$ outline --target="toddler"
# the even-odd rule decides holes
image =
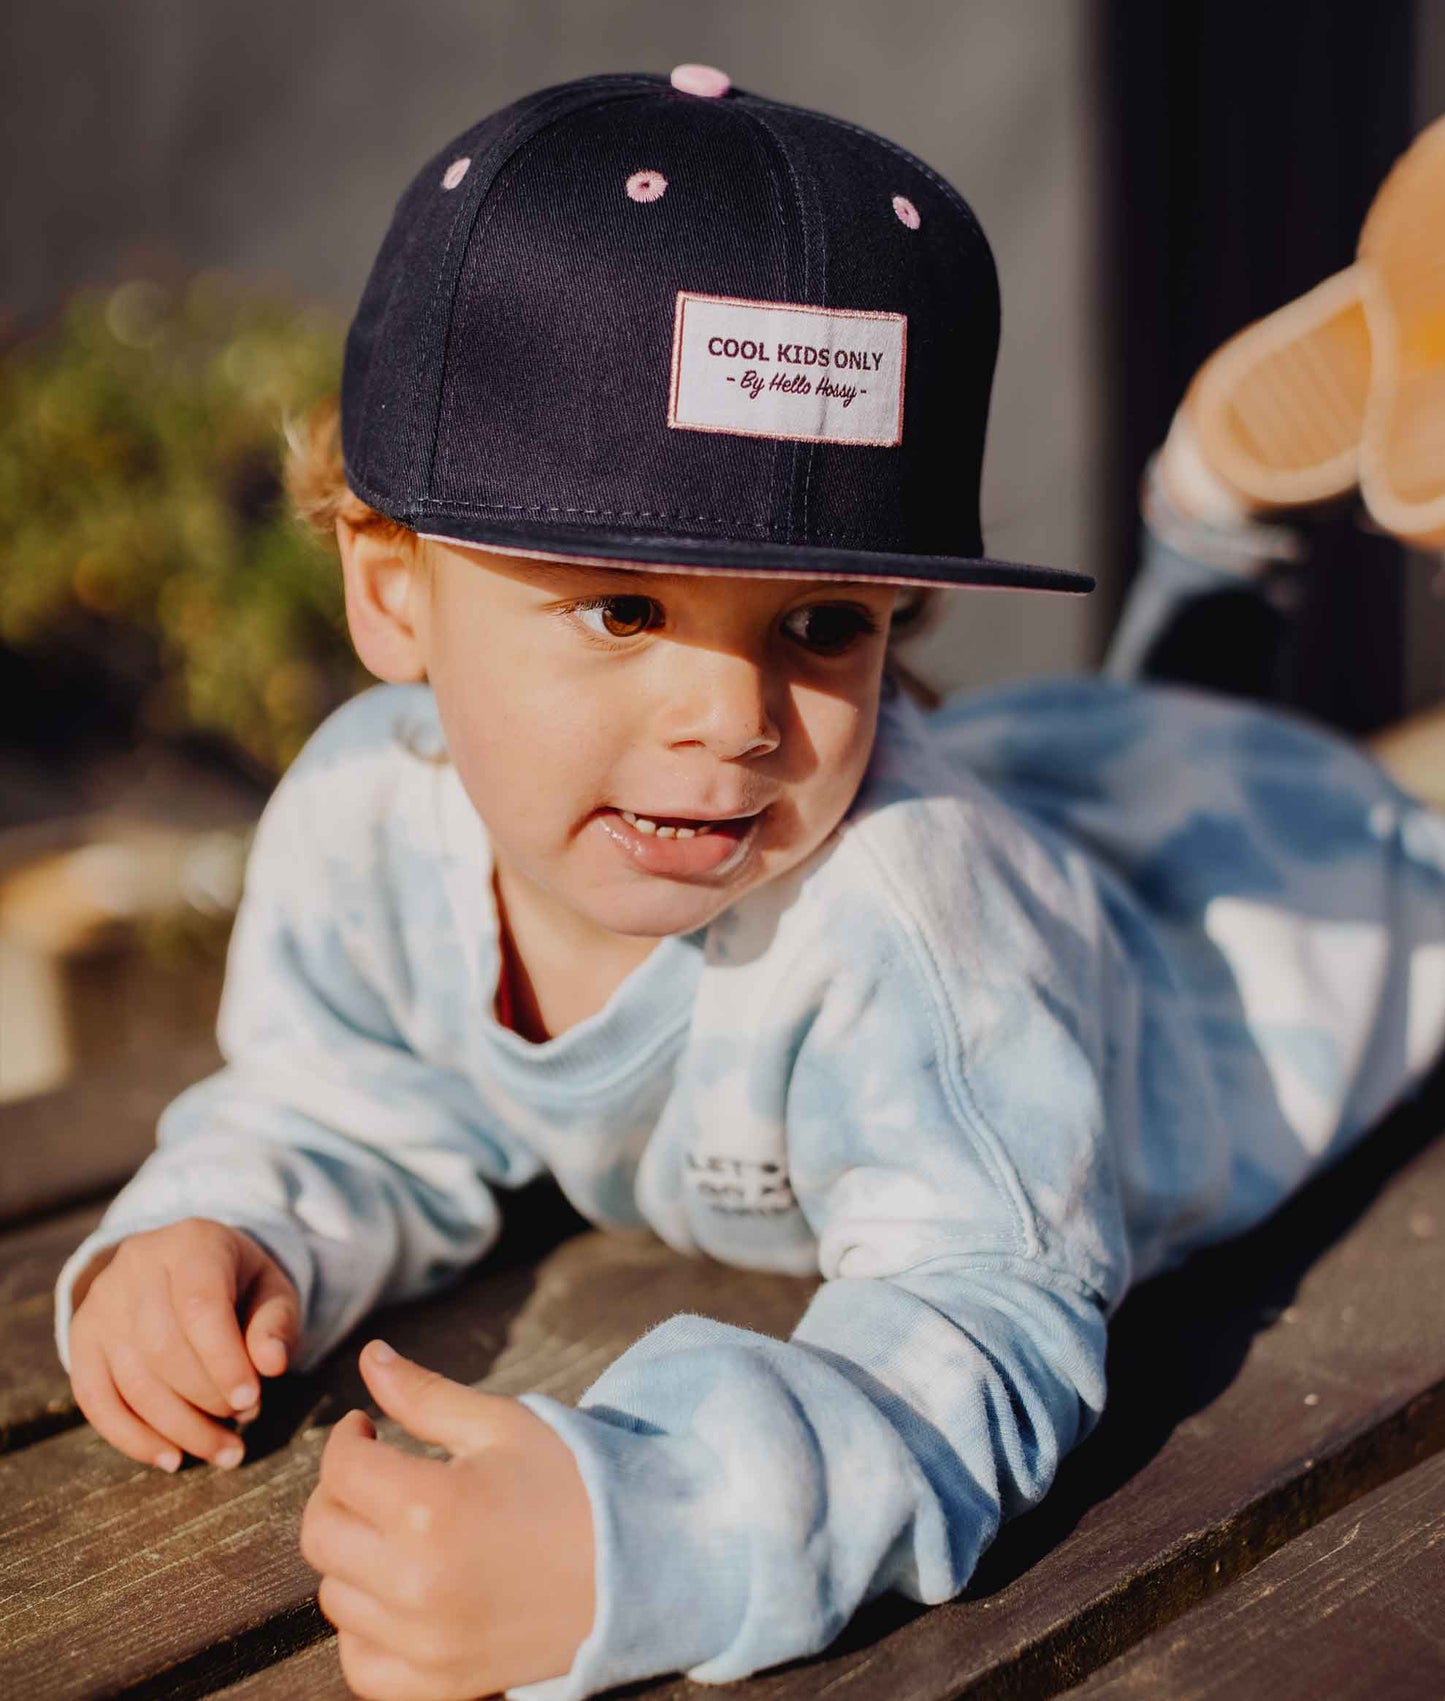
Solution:
[[[399,202],[349,333],[339,410],[293,434],[291,484],[302,510],[338,540],[351,639],[380,684],[331,715],[281,781],[257,829],[218,1024],[226,1066],[168,1107],[150,1157],[61,1273],[56,1336],[85,1416],[128,1457],[174,1470],[184,1453],[233,1466],[266,1377],[315,1364],[375,1306],[431,1291],[483,1256],[499,1234],[498,1193],[547,1172],[594,1223],[650,1228],[680,1252],[824,1279],[789,1341],[682,1314],[636,1341],[579,1402],[480,1395],[370,1344],[360,1362],[379,1406],[454,1458],[403,1455],[356,1412],[334,1427],[300,1534],[351,1687],[367,1696],[572,1698],[673,1669],[716,1683],[826,1648],[862,1603],[889,1589],[930,1604],[958,1595],[1003,1519],[1033,1505],[1104,1408],[1106,1327],[1131,1284],[1262,1218],[1413,1088],[1445,1036],[1445,837],[1439,820],[1354,747],[1281,712],[1119,677],[1030,683],[928,706],[890,646],[948,588],[1089,589],[1085,575],[984,557],[977,494],[999,313],[993,259],[968,205],[924,163],[858,126],[735,90],[720,71],[685,65],[670,76],[604,75],[541,90],[475,125],[422,169]],[[1169,612],[1161,541],[1127,626],[1133,654]],[[1174,544],[1220,531],[1174,490]]]

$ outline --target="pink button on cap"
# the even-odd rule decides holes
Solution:
[[[730,78],[726,73],[714,67],[700,64],[687,63],[675,67],[670,74],[671,85],[682,92],[701,97],[715,98],[726,94],[731,86]]]

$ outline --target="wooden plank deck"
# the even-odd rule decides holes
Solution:
[[[115,1191],[154,1147],[156,1118],[183,1087],[218,1069],[222,1060],[214,1040],[207,1038],[173,1052],[126,1059],[88,1075],[66,1090],[0,1105],[0,1222],[31,1217]]]
[[[1188,1637],[1199,1632],[1202,1662],[1218,1657],[1217,1611],[1269,1613],[1266,1566],[1309,1565],[1309,1538],[1328,1544],[1330,1523],[1395,1492],[1424,1508],[1445,1446],[1445,1157],[1445,1071],[1425,1095],[1262,1228],[1136,1290],[1119,1312],[1110,1347],[1110,1408],[1093,1437],[1068,1460],[1044,1505],[1006,1527],[963,1598],[928,1610],[891,1596],[867,1607],[827,1653],[732,1686],[741,1697],[804,1697],[845,1684],[859,1701],[943,1701],[944,1696],[1051,1696],[1088,1680],[1145,1684],[1118,1694],[1193,1695]],[[296,1535],[328,1424],[364,1398],[354,1348],[373,1331],[448,1374],[501,1393],[537,1389],[572,1400],[644,1329],[679,1310],[699,1311],[785,1338],[816,1284],[679,1257],[648,1235],[603,1235],[584,1224],[549,1181],[507,1197],[503,1243],[455,1288],[371,1322],[316,1372],[272,1386],[239,1472],[191,1466],[172,1478],[131,1464],[78,1421],[50,1341],[50,1289],[61,1262],[95,1218],[95,1205],[61,1210],[64,1131],[99,1113],[92,1088],[75,1101],[0,1109],[0,1154],[13,1153],[43,1127],[48,1155],[11,1199],[51,1199],[54,1208],[0,1232],[0,1334],[8,1367],[0,1389],[0,1609],[0,1696],[88,1700],[107,1695],[305,1701],[348,1694]],[[1287,1615],[1279,1648],[1226,1669],[1231,1694],[1274,1693],[1272,1671],[1293,1657]],[[111,1103],[118,1144],[133,1152],[150,1104],[141,1092]],[[637,1691],[660,1701],[705,1693],[682,1678],[664,1678]],[[1383,1660],[1371,1696],[1419,1694]],[[1428,1557],[1429,1520],[1419,1513],[1411,1540]],[[1148,1680],[1131,1676],[1133,1658],[1153,1662]]]
[[[1268,1695],[1272,1701],[1372,1701],[1381,1695],[1435,1701],[1445,1693],[1445,1455],[1436,1455],[1345,1508],[1272,1555],[1246,1577],[1102,1670],[1073,1694],[1081,1701],[1144,1701],[1165,1694],[1179,1701],[1222,1701],[1248,1694]]]

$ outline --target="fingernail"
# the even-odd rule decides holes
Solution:
[[[230,1395],[230,1403],[237,1412],[243,1411],[256,1403],[259,1397],[257,1388],[253,1385],[237,1385]]]
[[[244,1454],[244,1448],[238,1444],[233,1443],[222,1447],[214,1456],[214,1464],[221,1469],[231,1469],[239,1464]]]
[[[176,1449],[172,1448],[163,1451],[156,1456],[156,1463],[158,1467],[169,1473],[175,1473],[179,1468],[182,1461],[182,1454]]]
[[[394,1362],[398,1356],[394,1350],[385,1342],[381,1340],[373,1340],[369,1346],[369,1351],[376,1362],[387,1364]]]

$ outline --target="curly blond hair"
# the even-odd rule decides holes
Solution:
[[[407,549],[414,549],[420,540],[415,532],[369,505],[350,488],[345,476],[341,444],[339,397],[332,393],[299,420],[288,421],[285,430],[287,446],[284,473],[286,488],[297,518],[334,549],[336,520],[342,517],[360,531],[368,532]],[[890,626],[884,665],[885,690],[891,695],[902,689],[924,709],[935,709],[942,700],[941,694],[904,664],[896,653],[896,645],[934,627],[940,615],[943,590],[930,587],[906,587],[895,609]]]

